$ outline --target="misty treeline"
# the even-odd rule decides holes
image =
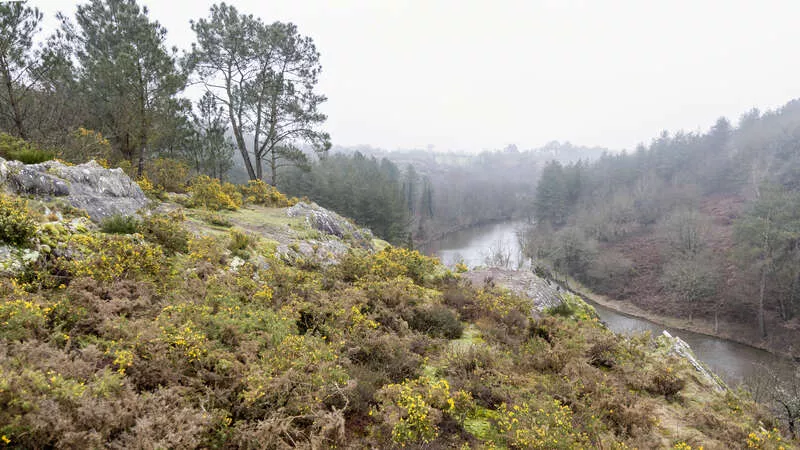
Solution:
[[[149,163],[162,157],[182,161],[196,173],[224,178],[232,164],[232,154],[238,152],[250,179],[264,179],[274,184],[282,167],[293,164],[306,164],[308,157],[298,147],[324,152],[329,146],[329,136],[318,128],[327,119],[317,108],[326,98],[315,90],[321,67],[313,40],[301,34],[293,23],[269,23],[223,3],[212,6],[209,16],[190,22],[197,39],[190,48],[181,50],[166,45],[167,30],[148,16],[148,10],[133,0],[91,0],[78,6],[74,18],[59,13],[60,27],[50,37],[42,34],[42,13],[22,2],[0,3],[0,130],[53,152],[69,162],[83,162],[94,157],[123,167],[138,178],[146,175]],[[183,93],[189,85],[202,86],[204,94],[194,105]]]
[[[769,335],[771,344],[791,343],[790,334],[800,315],[800,101],[795,100],[776,110],[762,113],[755,109],[743,115],[735,126],[722,117],[705,133],[663,133],[648,145],[640,145],[634,152],[603,156],[593,164],[551,162],[544,167],[536,191],[534,205],[535,227],[527,234],[525,248],[540,270],[571,275],[598,292],[636,303],[650,310],[693,320],[701,317],[718,328],[720,321],[744,325],[756,339]]]
[[[540,148],[519,151],[513,144],[503,149],[478,153],[454,152],[436,152],[429,150],[403,150],[387,151],[367,146],[351,148],[334,148],[335,158],[321,159],[308,175],[298,173],[280,182],[278,186],[295,196],[306,195],[323,205],[342,211],[359,222],[372,227],[374,222],[363,220],[371,215],[362,215],[368,200],[356,201],[355,196],[373,193],[383,196],[386,188],[362,188],[362,178],[353,177],[351,172],[340,172],[344,166],[352,171],[353,167],[366,164],[364,160],[373,160],[367,166],[385,168],[385,178],[404,202],[405,210],[380,219],[403,218],[404,228],[396,227],[391,235],[396,241],[400,235],[405,242],[419,243],[438,238],[445,233],[495,221],[516,218],[530,218],[538,174],[545,163],[552,159],[567,162],[583,159],[597,159],[607,149],[583,147],[554,141]],[[383,200],[388,204],[399,207],[395,200]],[[347,158],[356,159],[347,165],[341,163]],[[338,191],[343,194],[331,194]]]

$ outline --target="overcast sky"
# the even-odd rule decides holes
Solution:
[[[551,140],[568,140],[576,144],[628,149],[657,135],[662,130],[705,130],[722,114],[734,121],[749,108],[772,109],[799,95],[800,60],[798,56],[800,3],[795,0],[780,1],[696,0],[643,1],[489,0],[434,1],[364,0],[232,0],[238,9],[269,21],[290,21],[315,40],[324,67],[318,90],[330,98],[323,108],[334,145],[368,144],[389,149],[434,146],[438,150],[476,150],[501,148],[513,142],[522,149],[537,147]],[[168,31],[168,43],[187,50],[194,38],[188,20],[206,16],[213,0],[139,0]],[[48,17],[47,28],[55,27],[54,13],[59,10],[73,14],[77,2],[70,0],[32,0]]]

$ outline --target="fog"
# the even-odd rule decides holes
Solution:
[[[630,148],[657,135],[662,129],[695,131],[709,127],[720,114],[735,119],[751,107],[774,108],[797,95],[800,61],[794,55],[800,32],[795,22],[800,7],[793,1],[680,1],[664,2],[614,1],[595,2],[569,1],[401,1],[265,1],[232,1],[239,9],[269,21],[292,21],[316,42],[324,66],[318,89],[330,99],[322,108],[329,118],[325,126],[337,145],[369,144],[385,148],[432,148],[443,151],[495,149],[513,143],[522,148],[538,147],[553,139],[617,149]],[[168,29],[168,42],[186,50],[194,39],[187,19],[205,17],[213,1],[145,1],[153,17]],[[46,13],[48,29],[56,28],[55,11],[73,13],[75,2],[56,0],[30,2]]]

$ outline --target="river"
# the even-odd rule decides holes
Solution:
[[[600,318],[614,332],[626,334],[651,331],[655,336],[666,330],[674,336],[678,336],[689,344],[697,356],[730,385],[735,386],[742,382],[750,382],[764,375],[765,368],[774,372],[782,379],[787,380],[792,377],[797,365],[793,361],[750,346],[710,336],[663,326],[647,320],[624,314],[587,300],[597,311]],[[439,257],[442,262],[450,267],[461,261],[471,268],[486,264],[493,259],[507,261],[506,267],[517,268],[522,260],[517,234],[526,224],[522,221],[510,221],[494,223],[452,233],[422,248],[425,253]]]

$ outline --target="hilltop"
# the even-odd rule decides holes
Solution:
[[[147,182],[132,183],[122,171],[105,169],[93,163],[70,167],[57,162],[23,166],[0,160],[6,193],[0,194],[0,232],[3,266],[0,285],[0,445],[19,448],[396,448],[770,448],[793,447],[781,437],[780,424],[744,393],[726,388],[695,369],[670,338],[616,336],[598,321],[592,309],[575,296],[537,288],[545,302],[445,268],[434,259],[386,243],[329,210],[285,196],[262,182],[236,186],[206,177],[196,177],[183,193],[162,193]],[[109,205],[131,203],[134,199],[144,206],[135,216],[129,210],[107,215]],[[77,207],[80,198],[93,198],[91,212]]]

